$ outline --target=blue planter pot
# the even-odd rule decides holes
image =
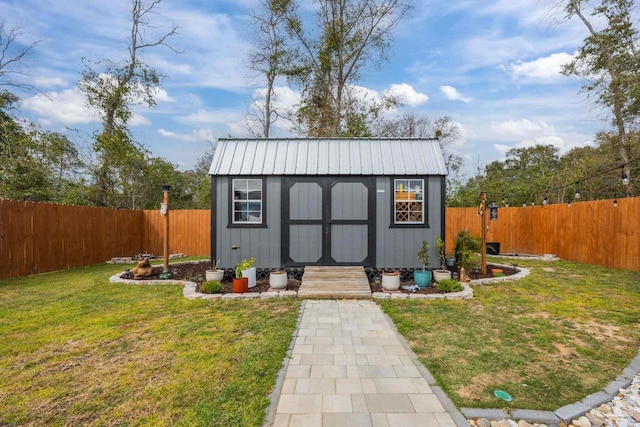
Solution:
[[[414,280],[417,285],[422,288],[425,288],[430,286],[432,281],[432,273],[433,272],[429,271],[416,270],[415,272],[414,270]]]

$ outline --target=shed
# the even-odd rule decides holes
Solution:
[[[278,139],[219,139],[211,165],[211,257],[221,260],[220,267],[231,268],[241,259],[255,257],[258,268],[302,267],[312,265],[350,265],[377,268],[416,268],[422,266],[416,255],[424,239],[431,245],[430,268],[438,265],[435,242],[437,237],[445,235],[445,185],[446,167],[437,139],[411,138],[282,138]]]

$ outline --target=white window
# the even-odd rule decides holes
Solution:
[[[261,224],[263,221],[263,192],[261,179],[233,179],[233,187],[232,192],[233,196],[232,221],[235,224]]]
[[[424,224],[424,204],[425,196],[423,179],[394,179],[394,224]]]

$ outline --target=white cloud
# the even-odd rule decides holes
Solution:
[[[471,102],[473,98],[463,96],[457,89],[453,87],[448,85],[444,85],[439,88],[442,93],[450,100],[455,100],[467,103]]]
[[[214,141],[216,137],[213,130],[208,128],[201,128],[192,130],[191,133],[178,133],[170,131],[161,128],[157,130],[159,134],[166,137],[183,141],[188,142],[207,142]]]
[[[555,133],[555,128],[551,125],[543,121],[533,121],[526,119],[522,119],[518,120],[511,120],[499,123],[490,123],[490,129],[497,134],[497,136],[505,138],[518,138],[526,136],[547,136]]]
[[[85,106],[85,97],[77,86],[60,92],[49,92],[45,94],[38,94],[23,100],[22,105],[25,110],[30,111],[38,115],[40,120],[44,123],[60,123],[64,125],[71,125],[85,123],[91,123],[97,119],[97,115]]]
[[[405,83],[399,84],[393,84],[384,92],[386,96],[391,96],[396,97],[401,104],[404,104],[412,107],[416,107],[425,103],[428,102],[429,98],[426,94],[420,93],[415,91],[413,87]]]
[[[560,73],[562,65],[569,63],[575,56],[563,52],[550,55],[547,57],[542,57],[529,62],[517,61],[507,66],[502,65],[498,68],[510,73],[514,77],[521,77],[539,80],[554,80],[563,77]]]

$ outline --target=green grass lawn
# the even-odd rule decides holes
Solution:
[[[520,261],[519,265],[530,268],[532,275],[522,280],[474,287],[474,299],[466,301],[430,301],[388,300],[379,302],[417,354],[455,404],[461,407],[500,407],[553,410],[576,401],[608,385],[637,354],[640,343],[640,273],[615,270],[568,262]],[[513,403],[507,403],[492,396],[495,389],[505,390],[513,396]]]
[[[128,285],[108,283],[108,276],[123,270],[123,266],[96,265],[90,267],[0,282],[0,425],[170,425],[261,426],[269,402],[268,395],[273,387],[297,320],[299,301],[295,299],[216,302],[183,299],[181,285]]]

